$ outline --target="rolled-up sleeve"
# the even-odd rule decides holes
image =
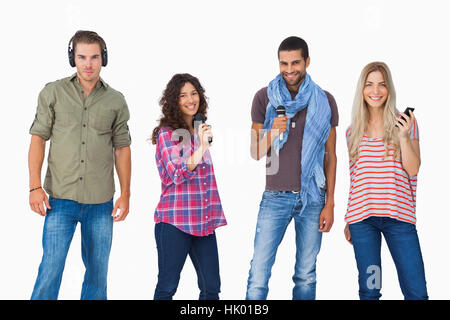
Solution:
[[[173,183],[177,185],[182,183],[190,179],[196,175],[196,171],[190,171],[187,167],[185,159],[180,155],[180,150],[177,142],[171,140],[171,133],[161,128],[158,138],[157,148],[160,155],[161,163],[170,179]],[[167,184],[168,181],[162,181]]]
[[[131,145],[131,136],[129,131],[128,122],[130,115],[125,99],[123,102],[123,107],[118,111],[116,119],[114,123],[113,128],[112,142],[114,148],[118,148],[127,146]]]
[[[33,135],[37,135],[41,137],[46,140],[49,140],[51,134],[54,121],[54,113],[51,96],[50,90],[46,87],[39,94],[37,110],[35,116],[35,118],[30,128],[29,134]]]

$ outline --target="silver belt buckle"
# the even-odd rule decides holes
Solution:
[[[296,194],[300,193],[300,191],[292,191],[292,193]]]

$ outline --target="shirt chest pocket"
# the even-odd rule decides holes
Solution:
[[[115,112],[112,110],[95,110],[90,116],[90,125],[100,133],[100,134],[105,133],[111,132],[115,119]]]
[[[74,112],[66,111],[55,111],[55,114],[54,125],[58,127],[66,127],[76,122],[76,120],[74,117]]]

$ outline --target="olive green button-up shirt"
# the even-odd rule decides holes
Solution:
[[[114,183],[114,156],[113,149],[131,145],[131,140],[127,123],[129,119],[129,111],[123,95],[112,88],[100,78],[96,87],[86,98],[76,74],[69,77],[47,84],[39,95],[37,110],[35,119],[30,129],[30,134],[39,136],[46,140],[50,140],[50,146],[48,158],[48,167],[43,188],[54,198],[74,200],[80,203],[89,204],[103,203],[112,199],[115,190]]]

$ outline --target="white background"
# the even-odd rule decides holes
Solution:
[[[210,100],[209,121],[213,126],[215,141],[211,151],[214,161],[217,181],[228,225],[217,230],[221,269],[222,299],[244,299],[250,261],[253,251],[253,239],[259,204],[265,183],[264,162],[251,160],[249,153],[251,103],[255,93],[278,74],[277,47],[283,39],[294,34],[304,38],[310,46],[311,65],[308,70],[315,82],[333,94],[337,102],[340,116],[337,147],[338,162],[335,202],[335,223],[331,232],[324,235],[317,266],[317,299],[358,299],[357,272],[352,247],[344,240],[343,231],[349,183],[348,166],[344,132],[349,123],[354,90],[361,70],[369,62],[380,60],[390,65],[397,91],[399,109],[414,106],[420,129],[422,161],[417,192],[417,226],[425,264],[430,299],[449,299],[450,243],[448,199],[450,195],[448,165],[450,158],[448,135],[449,104],[450,10],[449,1],[360,1],[155,1],[6,1],[0,4],[1,73],[0,82],[2,115],[0,128],[2,141],[0,193],[2,197],[0,231],[0,299],[29,299],[42,255],[41,240],[44,219],[29,209],[27,155],[30,137],[28,131],[34,117],[38,93],[46,83],[68,76],[75,71],[69,67],[66,54],[68,39],[79,29],[95,30],[106,40],[109,52],[109,64],[102,72],[102,76],[110,85],[124,94],[131,112],[132,156],[133,165],[131,211],[126,221],[115,225],[109,272],[108,294],[110,299],[152,299],[157,277],[157,255],[154,237],[153,213],[160,195],[160,182],[154,159],[155,147],[146,142],[160,115],[158,100],[167,82],[175,73],[188,72],[200,78]],[[270,283],[269,299],[291,299],[295,251],[294,230],[292,222],[278,251]],[[84,274],[78,226],[68,256],[59,299],[78,299]],[[383,241],[383,299],[403,299],[392,259]],[[174,299],[198,299],[198,290],[194,268],[188,258]]]

